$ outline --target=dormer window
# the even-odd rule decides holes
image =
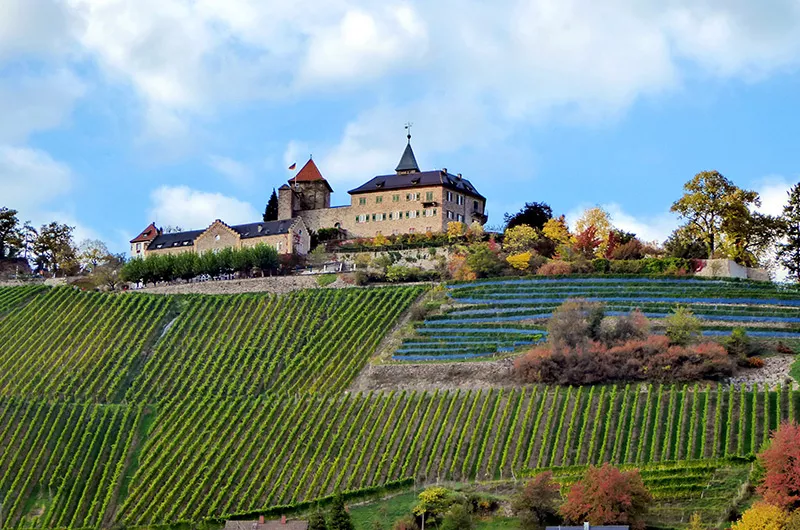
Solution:
[[[420,180],[419,178],[413,178],[411,181],[412,185],[414,185],[419,184]]]

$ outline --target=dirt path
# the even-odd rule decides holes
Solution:
[[[369,364],[349,387],[351,391],[377,390],[381,391],[400,390],[427,390],[495,388],[502,387],[519,387],[513,372],[513,359],[505,359],[497,361],[419,364],[389,364],[383,365]]]

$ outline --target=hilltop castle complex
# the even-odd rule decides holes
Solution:
[[[298,173],[278,190],[278,220],[230,226],[217,218],[207,229],[165,234],[153,223],[131,241],[131,254],[135,257],[153,253],[202,252],[228,247],[239,248],[264,243],[274,246],[280,253],[306,254],[310,249],[310,233],[325,228],[338,228],[351,238],[446,231],[449,222],[484,223],[488,220],[485,212],[486,200],[466,178],[449,173],[447,169],[424,171],[419,169],[408,135],[408,142],[394,174],[377,176],[349,192],[351,204],[331,207],[330,197],[333,190],[311,158]]]

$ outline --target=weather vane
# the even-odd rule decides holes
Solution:
[[[408,122],[405,124],[405,128],[407,132],[407,138],[410,144],[411,134],[411,129],[413,125],[413,123],[412,122]]]

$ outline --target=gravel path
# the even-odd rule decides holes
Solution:
[[[765,364],[762,368],[756,369],[741,369],[739,373],[733,377],[727,380],[728,383],[737,384],[745,383],[748,387],[758,382],[759,386],[767,383],[771,388],[779,383],[785,383],[790,380],[794,382],[790,375],[790,368],[796,357],[792,355],[776,355],[764,358]]]

